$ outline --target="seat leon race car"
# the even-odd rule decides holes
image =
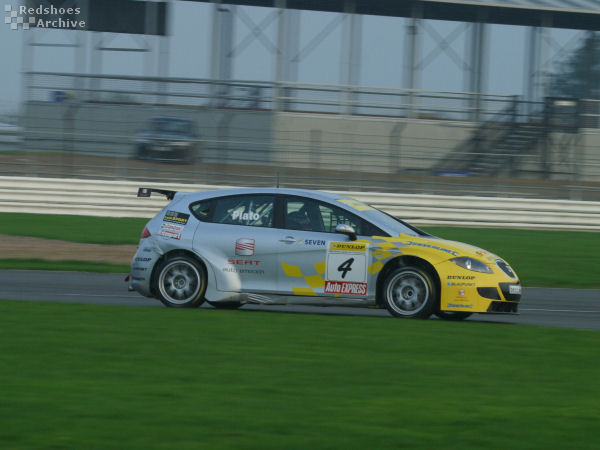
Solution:
[[[154,297],[171,307],[197,307],[205,301],[217,308],[236,308],[244,304],[293,304],[384,307],[395,317],[426,318],[433,314],[446,319],[462,319],[474,313],[517,313],[521,292],[520,280],[507,262],[494,254],[468,244],[440,239],[368,205],[343,195],[317,191],[275,188],[245,188],[186,193],[141,187],[137,196],[148,197],[153,191],[165,195],[172,201],[145,226],[131,266],[130,288],[147,297]]]

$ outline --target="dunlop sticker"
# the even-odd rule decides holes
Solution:
[[[367,245],[366,243],[342,242],[330,242],[329,249],[331,251],[357,251],[362,252],[366,251]]]

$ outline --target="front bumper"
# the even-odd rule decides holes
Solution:
[[[441,311],[456,311],[478,313],[511,314],[518,314],[518,308],[522,293],[522,287],[518,278],[512,278],[498,270],[491,274],[476,272],[458,268],[455,264],[450,262],[441,264],[437,267],[441,282],[440,307]]]

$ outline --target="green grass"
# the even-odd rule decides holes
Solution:
[[[104,273],[126,273],[130,271],[130,266],[126,265],[72,260],[53,261],[38,259],[0,259],[0,269],[35,270],[73,271],[93,272]]]
[[[0,301],[0,374],[2,385],[0,448],[304,448],[501,448],[597,448],[597,431],[600,426],[600,359],[595,356],[600,345],[599,332],[496,324],[398,320],[382,318],[282,314],[242,311],[190,310]]]
[[[435,235],[446,239],[462,241],[475,245],[497,254],[509,262],[526,286],[563,287],[596,288],[600,287],[600,278],[598,278],[598,267],[600,267],[600,233],[586,232],[531,230],[456,228],[444,227],[432,228],[426,230]]]
[[[600,280],[597,275],[597,269],[600,265],[600,256],[596,249],[600,248],[600,233],[584,232],[498,229],[457,228],[449,227],[429,227],[427,231],[444,238],[473,244],[493,252],[504,258],[514,267],[525,286],[551,287],[600,288]],[[137,244],[141,232],[147,221],[146,219],[118,218],[104,218],[79,216],[43,215],[0,213],[0,234],[21,235],[88,243],[113,244]],[[66,262],[60,266],[53,262],[43,263],[35,261],[28,263],[19,263],[19,268],[27,268],[49,270],[95,270],[93,267],[76,263],[73,268],[65,269],[73,264]],[[101,271],[127,271],[127,267],[109,265]],[[0,268],[10,268],[11,261],[0,262]]]
[[[148,219],[130,218],[117,218],[82,216],[11,213],[0,213],[0,234],[37,237],[42,238],[64,240],[74,242],[102,244],[137,244],[141,233]]]

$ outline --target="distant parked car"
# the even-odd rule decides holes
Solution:
[[[193,162],[196,158],[197,154],[197,140],[198,136],[195,125],[191,120],[187,119],[168,117],[157,117],[151,119],[147,127],[139,132],[136,138],[136,158],[141,159],[148,159],[166,161],[179,161],[189,163]]]

